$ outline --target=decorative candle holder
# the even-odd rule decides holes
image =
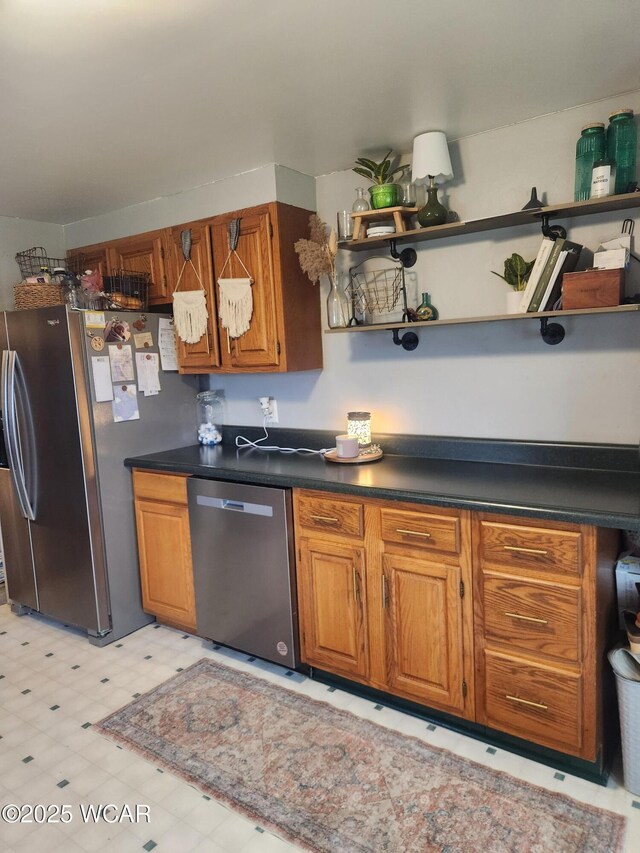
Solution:
[[[371,448],[371,412],[359,412],[349,412],[347,415],[347,434],[357,438],[360,450]]]

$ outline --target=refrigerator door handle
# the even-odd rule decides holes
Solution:
[[[14,351],[5,350],[2,357],[1,391],[5,433],[5,440],[10,469],[22,515],[29,520],[35,520],[35,512],[29,498],[24,471],[24,464],[22,459],[17,421],[16,392],[16,378],[21,384],[21,391],[25,394],[24,380],[17,359],[17,355]],[[27,396],[25,409],[29,411]]]

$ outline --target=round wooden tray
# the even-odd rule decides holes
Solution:
[[[374,461],[382,458],[383,454],[382,450],[372,453],[362,454],[357,457],[345,458],[338,457],[336,449],[334,448],[324,453],[324,458],[332,462],[351,464],[359,464]]]

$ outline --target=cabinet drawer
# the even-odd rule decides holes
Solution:
[[[187,477],[167,474],[161,474],[137,470],[133,470],[133,477],[134,497],[179,504],[187,505]]]
[[[417,547],[430,550],[459,554],[460,548],[460,522],[458,517],[437,515],[424,512],[414,512],[399,510],[381,509],[382,537],[384,541]]]
[[[483,521],[480,523],[481,539],[481,554],[484,562],[491,565],[506,566],[511,570],[523,569],[574,575],[579,575],[581,571],[581,533],[574,531]]]
[[[526,661],[486,652],[485,712],[487,724],[492,727],[539,744],[574,754],[579,754],[581,747],[581,676],[549,667],[531,664]]]
[[[485,575],[483,581],[483,593],[485,634],[487,640],[503,643],[526,651],[554,656],[574,663],[580,659],[580,622],[581,618],[580,593],[579,588],[555,587],[547,584],[497,576]]]
[[[299,525],[308,530],[319,532],[336,533],[362,538],[364,534],[363,513],[363,504],[356,502],[337,500],[330,497],[307,496],[303,494],[298,496],[297,507],[297,521]]]

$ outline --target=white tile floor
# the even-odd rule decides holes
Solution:
[[[0,820],[0,853],[46,853],[114,850],[120,853],[149,850],[171,853],[278,853],[297,849],[138,756],[114,745],[89,725],[203,657],[208,657],[332,704],[543,787],[568,794],[576,799],[621,813],[628,818],[626,853],[640,851],[640,797],[634,797],[612,779],[607,787],[598,786],[501,750],[489,751],[486,744],[387,708],[376,710],[373,703],[300,676],[287,677],[284,670],[226,650],[212,651],[210,644],[165,627],[151,625],[108,647],[95,648],[80,634],[36,616],[16,617],[5,604],[0,607],[0,804],[70,804],[73,818],[69,824],[11,824]],[[149,805],[151,822],[101,824],[83,823],[80,807],[100,803]],[[603,838],[603,853],[609,848]]]

